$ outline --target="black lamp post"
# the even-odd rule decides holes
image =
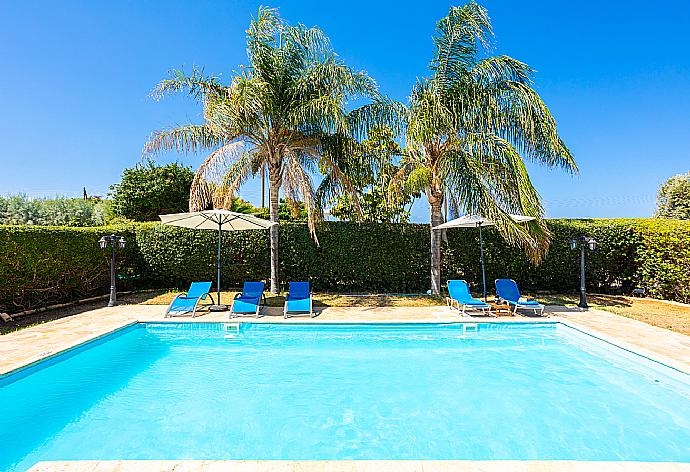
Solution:
[[[110,276],[111,280],[110,293],[110,298],[107,306],[110,307],[117,305],[116,296],[116,288],[115,281],[116,277],[115,272],[115,263],[116,247],[125,248],[125,237],[113,234],[112,234],[110,235],[104,236],[99,239],[99,244],[101,249],[105,249],[109,244],[112,250],[111,255],[111,259]]]
[[[580,300],[577,306],[584,309],[588,308],[586,297],[585,278],[585,248],[587,247],[592,251],[596,249],[597,241],[593,238],[585,236],[580,236],[569,241],[571,250],[576,250],[579,244],[581,250],[580,273]]]

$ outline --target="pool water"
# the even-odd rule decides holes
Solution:
[[[40,366],[0,380],[0,470],[24,470],[40,460],[115,459],[452,459],[690,461],[690,377],[558,323],[387,325],[244,324],[240,325],[176,323],[136,325]]]

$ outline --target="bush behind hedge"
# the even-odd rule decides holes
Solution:
[[[128,242],[125,251],[118,251],[119,289],[184,286],[194,280],[215,280],[217,233],[164,226],[152,222],[119,226],[87,228],[0,226],[0,310],[11,312],[108,292],[109,252],[100,250],[97,241],[102,235],[114,232],[125,236]],[[583,234],[597,238],[598,250],[587,253],[587,282],[590,291],[627,293],[635,286],[645,287],[651,296],[690,302],[690,222],[668,220],[600,219],[594,220],[551,220],[547,223],[554,235],[550,250],[539,267],[535,267],[519,249],[506,245],[492,229],[484,230],[488,289],[492,292],[494,278],[512,277],[526,290],[573,292],[579,287],[579,251],[571,251],[567,243],[571,238]],[[429,266],[429,225],[326,222],[318,230],[319,246],[312,241],[305,223],[284,223],[280,229],[280,277],[283,284],[290,280],[310,280],[316,290],[413,293],[426,291],[430,285]],[[269,279],[268,233],[264,231],[223,232],[222,258],[224,287],[238,287],[243,280]],[[444,246],[442,278],[466,278],[477,292],[481,290],[478,231],[471,229],[447,230],[448,243]]]

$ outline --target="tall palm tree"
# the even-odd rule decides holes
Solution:
[[[145,147],[146,154],[169,150],[192,152],[203,150],[212,152],[199,168],[191,188],[190,211],[213,206],[220,208],[231,206],[233,195],[248,178],[266,168],[268,173],[270,221],[278,222],[279,194],[282,188],[288,202],[302,201],[307,209],[310,232],[314,234],[316,222],[322,215],[320,202],[351,188],[351,184],[339,167],[354,139],[363,136],[376,115],[386,112],[385,101],[378,93],[373,79],[348,67],[333,51],[328,39],[319,28],[287,25],[278,15],[276,10],[262,7],[247,29],[247,51],[249,64],[233,76],[229,85],[223,85],[216,76],[207,77],[197,69],[189,76],[178,70],[171,79],[161,81],[153,94],[159,96],[172,92],[185,91],[202,103],[204,122],[155,132]],[[271,268],[271,292],[279,293],[278,266],[278,225],[270,228]],[[345,109],[349,100],[369,99],[365,105],[349,112]],[[315,190],[311,177],[318,170],[326,175],[319,188]]]
[[[570,152],[558,135],[555,121],[543,101],[531,86],[533,71],[526,64],[507,56],[483,57],[493,35],[487,10],[472,2],[463,6],[450,8],[449,15],[438,22],[434,37],[435,51],[430,67],[430,77],[418,80],[412,91],[406,113],[406,148],[394,191],[418,191],[426,194],[430,207],[431,233],[431,290],[438,295],[441,287],[440,275],[441,233],[433,228],[443,222],[442,210],[446,197],[451,207],[469,214],[480,214],[493,220],[502,236],[511,243],[522,245],[537,261],[548,245],[549,234],[542,219],[544,213],[540,198],[531,181],[525,166],[527,160],[576,172],[577,168]],[[508,216],[509,212],[537,217],[537,224],[519,227]]]

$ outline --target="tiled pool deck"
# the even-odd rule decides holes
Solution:
[[[633,471],[651,470],[690,471],[690,464],[545,461],[344,461],[337,462],[306,461],[77,461],[73,462],[48,462],[36,464],[31,471],[217,471],[223,470],[244,471],[249,470],[272,471],[278,470],[301,471],[402,471],[423,470],[446,471],[453,470],[486,471],[508,470],[513,471],[588,471],[592,470]],[[165,307],[154,305],[127,305],[97,309],[0,336],[0,376],[135,322],[187,321],[208,322],[228,321],[227,313],[210,313],[194,318],[163,318]],[[569,310],[562,307],[548,307],[548,321],[558,321],[664,363],[677,369],[690,373],[690,337],[600,310],[579,311]],[[267,322],[404,322],[451,322],[464,321],[521,322],[542,321],[546,318],[532,317],[463,317],[445,307],[388,307],[354,308],[330,307],[323,309],[316,318],[297,317],[284,320],[281,308],[267,308],[261,318],[235,318],[234,321]]]

